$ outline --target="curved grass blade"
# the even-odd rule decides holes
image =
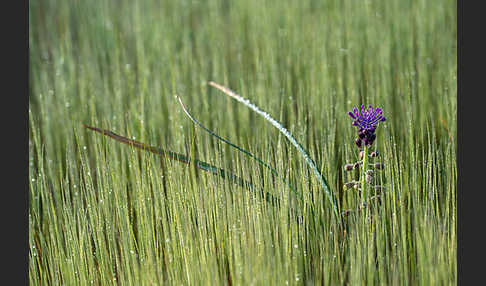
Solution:
[[[284,183],[288,185],[292,192],[297,196],[300,201],[303,201],[302,195],[296,191],[294,187],[287,182],[284,178],[280,176],[276,170],[252,153],[234,144],[226,139],[221,137],[206,127],[192,116],[183,103],[180,97],[176,95],[177,98],[183,110],[190,120],[197,125],[207,132],[212,136],[213,136],[227,144],[235,148],[239,151],[247,155],[257,161],[261,165],[265,167],[270,170],[273,175],[280,178]]]
[[[252,184],[241,178],[225,170],[196,159],[192,159],[184,155],[157,147],[148,145],[116,134],[114,132],[104,129],[102,129],[83,124],[84,127],[112,138],[117,141],[151,153],[163,156],[166,156],[171,159],[187,164],[193,163],[196,167],[200,169],[222,177],[231,181],[243,187],[253,191],[255,188]],[[268,201],[274,203],[278,203],[278,199],[268,193],[264,193],[261,189],[261,195]]]
[[[258,107],[250,102],[249,100],[242,97],[231,90],[212,81],[208,84],[218,89],[227,95],[233,98],[242,103],[251,109],[258,114],[262,116],[280,131],[298,150],[304,158],[306,162],[311,168],[319,181],[323,190],[327,196],[335,214],[336,218],[340,217],[338,212],[336,198],[331,192],[326,180],[319,171],[314,161],[310,157],[300,143],[298,143],[288,130],[266,112],[262,110]]]

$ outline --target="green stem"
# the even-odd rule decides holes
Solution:
[[[163,156],[167,156],[167,158],[179,161],[186,164],[194,164],[198,168],[232,181],[243,187],[253,190],[256,188],[252,184],[237,176],[228,171],[225,170],[196,159],[193,159],[184,155],[157,147],[148,145],[119,135],[111,131],[90,126],[83,124],[84,127],[112,138],[117,141],[151,153]],[[261,188],[261,195],[269,202],[274,203],[278,203],[278,199],[269,193],[265,192]]]
[[[206,127],[192,116],[186,108],[179,96],[176,96],[183,110],[192,122],[196,124],[211,135],[242,152],[257,161],[261,165],[267,168],[271,171],[274,176],[280,177],[277,171],[269,165],[263,161],[255,155],[244,149],[221,137]],[[301,194],[296,191],[295,188],[282,177],[281,176],[282,181],[287,184],[291,190],[297,197],[303,203],[303,198]]]
[[[363,203],[365,203],[367,198],[366,181],[366,173],[368,161],[368,147],[369,146],[365,145],[363,151],[363,161],[361,173],[361,194],[362,194],[361,198]]]
[[[315,163],[307,153],[301,144],[297,142],[293,135],[276,120],[272,117],[266,112],[262,110],[257,106],[252,103],[248,100],[242,97],[231,90],[225,87],[213,82],[209,82],[209,86],[210,85],[218,89],[227,95],[242,103],[251,109],[255,112],[263,117],[281,132],[297,149],[304,158],[306,162],[311,168],[316,176],[321,185],[324,192],[327,196],[333,209],[336,218],[341,219],[341,216],[339,215],[337,199],[332,191],[331,191],[325,178],[320,172]]]

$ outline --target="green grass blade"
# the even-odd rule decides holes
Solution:
[[[281,177],[275,169],[268,164],[252,153],[240,147],[226,139],[218,135],[206,127],[200,122],[193,117],[187,109],[178,95],[177,98],[182,108],[185,113],[193,123],[197,125],[212,136],[213,136],[234,148],[250,157],[255,160],[261,165],[265,167],[270,170],[273,175],[280,178],[283,182],[287,184],[293,193],[297,196],[300,201],[303,201],[302,195],[295,190],[295,188],[282,177]]]
[[[336,199],[329,187],[325,178],[319,171],[314,161],[312,160],[303,147],[291,134],[287,129],[282,126],[279,122],[269,115],[269,114],[250,102],[249,100],[244,98],[227,88],[216,83],[212,81],[208,84],[218,89],[227,95],[233,98],[242,103],[251,109],[258,114],[262,116],[280,131],[297,149],[304,158],[306,162],[311,168],[316,176],[321,185],[323,190],[328,198],[330,203],[337,218],[340,218],[339,214]]]
[[[90,126],[83,124],[84,127],[109,137],[117,141],[151,153],[163,156],[166,156],[171,159],[187,164],[193,163],[196,167],[200,169],[222,177],[231,181],[243,187],[253,191],[255,188],[251,183],[225,170],[196,159],[192,159],[189,157],[169,150],[165,150],[161,148],[145,144],[119,135],[111,131]],[[266,200],[274,203],[277,202],[277,198],[268,193],[264,194],[262,189],[262,196],[266,198]]]

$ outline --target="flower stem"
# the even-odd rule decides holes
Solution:
[[[366,172],[368,161],[368,147],[369,146],[365,145],[363,151],[363,161],[361,173],[361,198],[363,203],[365,203],[367,198],[366,181]]]

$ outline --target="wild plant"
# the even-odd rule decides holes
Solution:
[[[366,110],[364,105],[361,105],[361,112],[355,107],[352,112],[347,113],[353,120],[352,125],[358,128],[358,136],[354,142],[359,151],[359,161],[352,163],[344,164],[345,171],[359,170],[359,181],[353,180],[344,184],[345,190],[353,189],[357,191],[359,197],[362,204],[358,209],[365,208],[370,200],[378,199],[380,195],[384,190],[384,186],[376,184],[378,180],[376,178],[376,171],[382,170],[384,166],[382,162],[371,162],[369,161],[379,159],[379,154],[378,150],[370,151],[371,147],[376,139],[375,132],[379,123],[387,120],[383,115],[383,110],[379,108],[374,109],[370,104]],[[348,210],[343,213],[346,215],[352,210]],[[374,196],[369,196],[371,192]]]

